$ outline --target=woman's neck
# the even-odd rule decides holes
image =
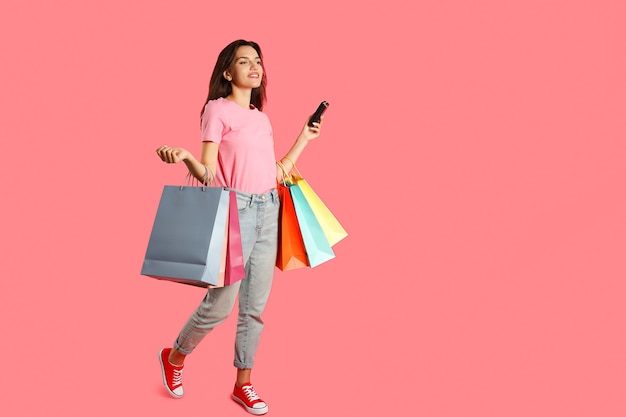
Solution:
[[[240,89],[233,85],[232,87],[232,91],[226,98],[226,99],[234,102],[246,109],[250,109],[251,98],[251,94],[252,90],[250,89]]]

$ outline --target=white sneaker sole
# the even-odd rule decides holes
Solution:
[[[245,402],[233,394],[231,394],[231,398],[235,401],[241,405],[250,413],[254,415],[262,415],[267,413],[268,412],[268,408],[267,404],[262,408],[251,408],[246,405]]]

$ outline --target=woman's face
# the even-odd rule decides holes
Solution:
[[[224,72],[224,77],[238,87],[243,88],[260,88],[263,75],[263,69],[260,57],[253,47],[245,45],[238,48],[232,65],[230,69]]]

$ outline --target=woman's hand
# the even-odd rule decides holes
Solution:
[[[280,159],[280,163],[284,166],[285,172],[289,173],[294,168],[295,164],[306,146],[313,140],[319,137],[321,132],[321,128],[324,116],[321,116],[320,121],[313,123],[313,126],[309,126],[308,124],[312,116],[309,116],[306,121],[302,130],[291,148],[284,157]],[[283,174],[281,169],[277,167],[277,182],[281,182],[282,176]]]
[[[315,139],[319,137],[321,133],[321,128],[323,121],[324,116],[320,117],[320,122],[313,123],[313,127],[308,125],[310,118],[309,116],[306,121],[304,126],[299,136],[302,139],[308,142]]]
[[[159,147],[156,151],[161,160],[167,163],[177,163],[186,160],[190,155],[188,151],[183,148],[177,147],[170,147],[166,145]]]

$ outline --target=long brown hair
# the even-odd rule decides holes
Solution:
[[[256,42],[240,39],[232,42],[223,49],[218,56],[209,84],[209,90],[207,99],[202,107],[200,114],[201,118],[205,107],[209,100],[227,97],[232,91],[231,83],[225,79],[223,75],[224,71],[230,69],[236,56],[236,52],[240,46],[250,46],[254,48],[261,60],[261,64],[263,68],[263,76],[260,87],[252,89],[251,98],[251,104],[261,111],[266,100],[266,91],[267,77],[263,63],[263,59],[260,47]]]

